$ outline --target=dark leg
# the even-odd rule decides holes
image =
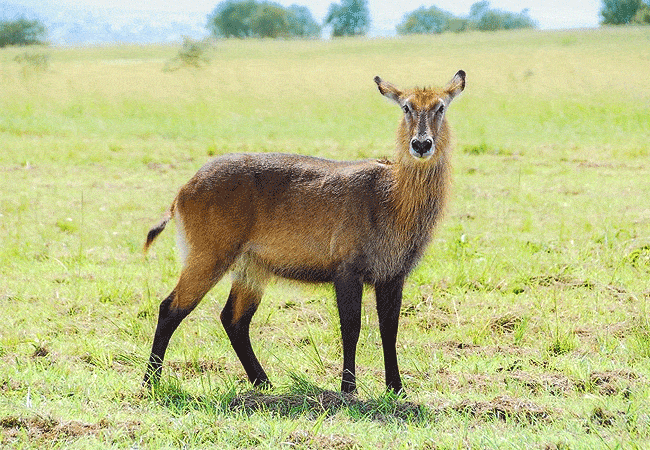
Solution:
[[[262,295],[247,287],[234,282],[228,300],[221,313],[221,321],[230,340],[231,344],[244,368],[251,383],[257,387],[272,387],[267,375],[263,369],[252,349],[249,332],[251,320],[257,309]]]
[[[143,386],[148,387],[159,383],[165,353],[172,335],[181,322],[193,309],[171,309],[176,293],[175,289],[160,305],[158,321],[148,365],[145,374],[143,382]]]
[[[144,386],[149,387],[158,383],[166,350],[172,335],[182,321],[198,304],[205,295],[219,279],[228,266],[224,264],[215,266],[214,261],[203,261],[198,258],[191,259],[193,265],[183,268],[178,284],[172,292],[160,305],[158,321],[148,365],[143,382]]]
[[[340,321],[343,349],[343,370],[341,388],[341,392],[356,392],[356,387],[355,362],[356,348],[360,332],[361,322],[361,305],[363,285],[360,277],[356,275],[335,277],[334,284]]]
[[[385,368],[385,376],[387,389],[398,393],[402,393],[402,384],[399,372],[396,353],[396,342],[400,309],[402,300],[402,291],[404,280],[403,276],[390,281],[376,284],[375,287],[380,333],[382,340]]]

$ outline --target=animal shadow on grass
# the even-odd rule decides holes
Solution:
[[[530,401],[507,396],[498,396],[491,400],[480,401],[467,399],[457,403],[445,402],[441,404],[419,404],[409,401],[403,396],[387,393],[374,398],[362,399],[355,395],[320,388],[312,383],[294,375],[292,384],[280,390],[251,390],[239,393],[234,386],[229,390],[213,396],[194,396],[173,385],[163,388],[158,388],[153,394],[162,405],[179,413],[186,413],[192,410],[211,411],[215,413],[252,415],[256,413],[269,413],[280,417],[293,418],[304,416],[315,418],[332,416],[342,411],[354,420],[370,420],[383,423],[394,422],[402,422],[418,425],[425,425],[438,420],[443,416],[456,415],[460,414],[471,420],[486,421],[512,421],[529,424],[553,420],[558,412]]]
[[[382,422],[390,422],[394,421],[414,423],[423,423],[431,420],[431,413],[425,406],[407,401],[400,397],[389,393],[376,398],[366,399],[359,399],[357,395],[322,389],[314,386],[309,392],[291,392],[278,394],[259,391],[249,391],[233,398],[229,406],[232,411],[241,411],[247,414],[252,414],[258,412],[270,412],[280,416],[289,418],[304,415],[315,417],[334,415],[340,411],[344,411],[352,418]]]
[[[163,406],[181,413],[196,410],[212,411],[216,413],[230,413],[251,415],[257,413],[270,413],[281,417],[292,418],[303,416],[317,418],[323,416],[332,416],[343,410],[352,418],[382,422],[400,421],[418,424],[430,421],[437,412],[426,407],[406,400],[403,396],[387,393],[375,398],[361,400],[357,395],[323,389],[299,377],[293,377],[293,383],[284,388],[269,390],[254,389],[240,393],[233,387],[228,391],[212,396],[198,396],[188,393],[177,386],[159,386],[151,395]]]

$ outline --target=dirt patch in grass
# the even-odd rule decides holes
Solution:
[[[590,375],[588,381],[577,380],[562,374],[553,372],[537,374],[533,374],[523,371],[516,371],[507,375],[505,379],[506,382],[513,381],[519,383],[529,389],[531,393],[536,395],[546,393],[553,395],[568,395],[574,392],[594,392],[606,396],[612,396],[621,393],[627,396],[636,385],[642,382],[641,377],[634,373],[627,371],[616,371],[594,372]]]
[[[469,355],[477,355],[489,357],[494,356],[499,354],[504,355],[516,356],[520,358],[532,358],[537,356],[539,352],[533,349],[525,347],[501,345],[491,346],[483,346],[465,342],[455,341],[445,341],[441,342],[425,344],[425,347],[430,351],[438,350],[453,357],[457,357]]]
[[[92,424],[78,421],[59,421],[52,418],[37,415],[30,417],[9,416],[0,418],[0,447],[9,446],[16,442],[22,442],[26,437],[33,443],[43,442],[49,445],[54,442],[65,440],[74,440],[78,438],[89,436],[99,436],[103,433],[119,429],[126,433],[130,439],[135,439],[136,432],[141,426],[141,422],[137,421],[116,424],[104,419]]]
[[[283,444],[291,447],[311,449],[326,449],[343,450],[360,448],[360,445],[352,438],[347,436],[333,435],[328,436],[319,434],[315,435],[308,431],[295,431],[288,436]]]
[[[613,426],[618,417],[623,415],[620,412],[617,414],[611,412],[600,407],[596,407],[592,412],[589,418],[590,422],[596,425],[604,427],[609,427]]]
[[[558,287],[564,289],[576,289],[597,290],[614,298],[621,299],[630,298],[631,294],[628,290],[621,286],[597,282],[592,280],[584,279],[576,279],[564,274],[556,275],[543,275],[530,277],[523,283],[529,287]]]
[[[451,392],[458,392],[471,391],[477,393],[486,393],[491,391],[496,383],[502,383],[502,376],[489,373],[478,373],[456,372],[449,371],[445,369],[441,369],[433,375],[437,380],[440,386],[445,390],[445,388]]]
[[[566,396],[578,392],[591,392],[606,396],[612,396],[621,393],[628,396],[636,386],[644,382],[644,378],[632,372],[623,370],[617,371],[593,372],[587,380],[576,379],[555,371],[533,372],[521,369],[526,363],[518,360],[510,366],[496,372],[479,373],[459,372],[454,372],[442,369],[431,375],[438,380],[439,385],[453,392],[462,392],[468,390],[487,394],[494,391],[495,387],[515,383],[525,388],[533,395],[543,395]]]
[[[502,316],[494,318],[490,321],[490,329],[495,332],[504,333],[511,333],[515,331],[524,321],[523,317],[521,317],[512,313],[509,313]]]
[[[94,424],[90,424],[77,421],[69,421],[63,422],[47,417],[36,416],[27,418],[14,416],[9,416],[0,419],[0,428],[2,431],[2,438],[1,443],[8,444],[26,435],[31,440],[42,441],[46,442],[92,435],[96,436],[104,430],[115,426],[104,419]],[[140,424],[134,422],[126,426],[132,430]]]
[[[565,275],[561,274],[559,275],[543,275],[530,277],[528,281],[528,285],[545,287],[554,286],[559,286],[565,288],[571,288],[575,289],[579,288],[592,289],[596,287],[594,281],[574,279]]]
[[[557,373],[551,373],[533,374],[523,371],[515,371],[506,375],[504,379],[506,383],[513,381],[527,388],[533,394],[548,393],[552,395],[565,395],[576,390],[576,383],[570,378],[564,375]]]
[[[209,360],[185,361],[170,361],[166,363],[172,371],[186,375],[196,376],[205,373],[216,373],[223,372],[226,363],[225,358],[221,358],[217,361]]]
[[[6,392],[17,391],[25,389],[25,388],[24,384],[14,380],[5,380],[0,383],[0,392]]]
[[[486,373],[475,373],[463,372],[459,373],[442,370],[433,375],[438,378],[440,385],[445,387],[452,392],[459,392],[470,391],[486,394],[493,393],[500,386],[505,387],[510,384],[515,383],[524,387],[534,395],[548,393],[561,396],[566,395],[577,390],[577,383],[567,376],[557,373],[532,373],[518,369],[516,365],[514,370],[503,369],[505,371]]]
[[[453,323],[452,319],[448,314],[437,312],[432,312],[422,315],[417,320],[417,326],[424,331],[437,330],[443,331],[450,327]]]
[[[545,421],[550,419],[552,415],[552,410],[542,407],[530,401],[506,396],[499,396],[490,401],[476,401],[466,400],[450,408],[457,412],[470,415],[475,418],[486,419],[494,418],[505,421],[510,420],[524,421],[531,423],[542,420]]]
[[[629,321],[623,321],[595,327],[585,326],[577,327],[572,331],[579,336],[595,339],[599,336],[604,334],[619,338],[624,338],[632,332],[634,328],[634,324]]]
[[[616,395],[621,392],[625,395],[629,395],[630,390],[637,384],[643,381],[640,376],[632,372],[625,370],[619,370],[617,371],[613,371],[595,372],[590,375],[590,382],[597,390],[602,395]]]
[[[40,346],[36,346],[34,351],[32,355],[32,359],[42,358],[48,356],[50,353],[48,349],[43,346],[38,345]]]

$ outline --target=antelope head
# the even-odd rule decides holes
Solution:
[[[400,106],[404,114],[398,134],[398,143],[404,148],[408,148],[408,152],[415,160],[427,161],[440,152],[448,145],[449,132],[445,116],[446,111],[453,99],[462,92],[465,86],[465,71],[459,70],[445,88],[418,88],[403,90],[377,76],[373,79],[377,84],[381,94],[395,102]]]

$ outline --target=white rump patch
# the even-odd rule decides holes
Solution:
[[[185,230],[184,224],[178,210],[176,210],[174,216],[176,224],[176,233],[177,247],[182,264],[182,268],[186,266],[187,259],[189,254],[190,248]]]

